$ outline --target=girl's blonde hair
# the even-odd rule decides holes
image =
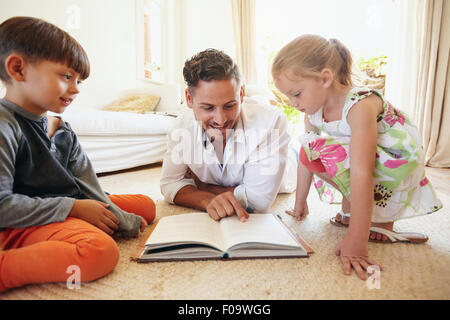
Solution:
[[[325,68],[329,68],[332,71],[336,81],[344,86],[352,85],[352,59],[351,54],[347,48],[337,39],[333,39],[327,40],[319,35],[303,35],[296,38],[282,48],[276,56],[272,65],[272,75],[275,80],[283,72],[290,71],[295,75],[305,77],[312,76],[320,72]]]

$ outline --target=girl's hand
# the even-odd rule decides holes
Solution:
[[[302,205],[297,205],[297,202],[294,209],[295,210],[288,210],[284,212],[292,216],[298,220],[303,220],[309,213],[309,209],[307,204],[306,202]]]
[[[340,258],[341,265],[343,270],[346,275],[350,275],[352,269],[354,269],[358,277],[363,280],[367,280],[367,270],[369,266],[374,265],[379,267],[381,272],[384,268],[379,264],[368,257],[368,247],[367,242],[361,241],[356,240],[347,234],[335,247],[334,250],[335,254]]]

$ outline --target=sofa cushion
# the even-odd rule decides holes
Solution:
[[[147,94],[133,94],[131,95],[127,95],[119,100],[103,108],[103,110],[119,112],[145,113],[155,110],[155,109],[159,102],[161,98],[159,95]]]

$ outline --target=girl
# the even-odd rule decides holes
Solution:
[[[336,39],[327,40],[317,35],[302,35],[283,47],[273,62],[272,73],[276,87],[289,98],[292,106],[305,113],[305,127],[307,134],[303,136],[299,164],[295,208],[287,213],[300,220],[309,213],[306,201],[312,180],[322,200],[327,199],[332,203],[342,196],[342,211],[330,220],[335,225],[348,227],[348,233],[334,248],[335,255],[339,256],[344,272],[349,275],[353,267],[361,279],[367,279],[366,270],[371,265],[380,265],[369,259],[367,240],[392,243],[397,241],[412,242],[424,242],[428,239],[425,235],[414,233],[400,233],[392,231],[395,220],[436,212],[442,205],[425,175],[419,132],[406,115],[393,107],[379,92],[366,88],[353,87],[351,76],[352,59],[349,50]]]

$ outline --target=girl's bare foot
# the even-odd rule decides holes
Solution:
[[[339,213],[338,212],[334,219],[337,223],[339,223],[344,226],[348,226],[350,222],[350,217],[343,216]],[[377,232],[371,231],[369,237],[370,240],[384,241],[388,241],[388,237]],[[394,222],[389,222],[387,223],[373,223],[372,222],[371,227],[377,227],[392,231],[393,229]]]
[[[387,223],[371,223],[371,227],[377,227],[385,229],[391,231],[393,231],[393,228],[394,222],[389,222]],[[372,240],[384,241],[388,241],[388,237],[377,232],[371,231],[370,234],[369,238]]]
[[[341,214],[342,213],[348,214],[350,213],[350,202],[343,196],[341,207],[341,213],[340,213],[337,213],[337,214],[334,219],[335,224],[340,224],[344,226],[348,226],[350,220],[349,216],[344,216]]]
[[[345,226],[348,226],[350,221],[350,217],[344,216],[341,215],[341,213],[337,213],[334,219],[336,222],[341,224]],[[345,212],[344,210],[343,212]]]

